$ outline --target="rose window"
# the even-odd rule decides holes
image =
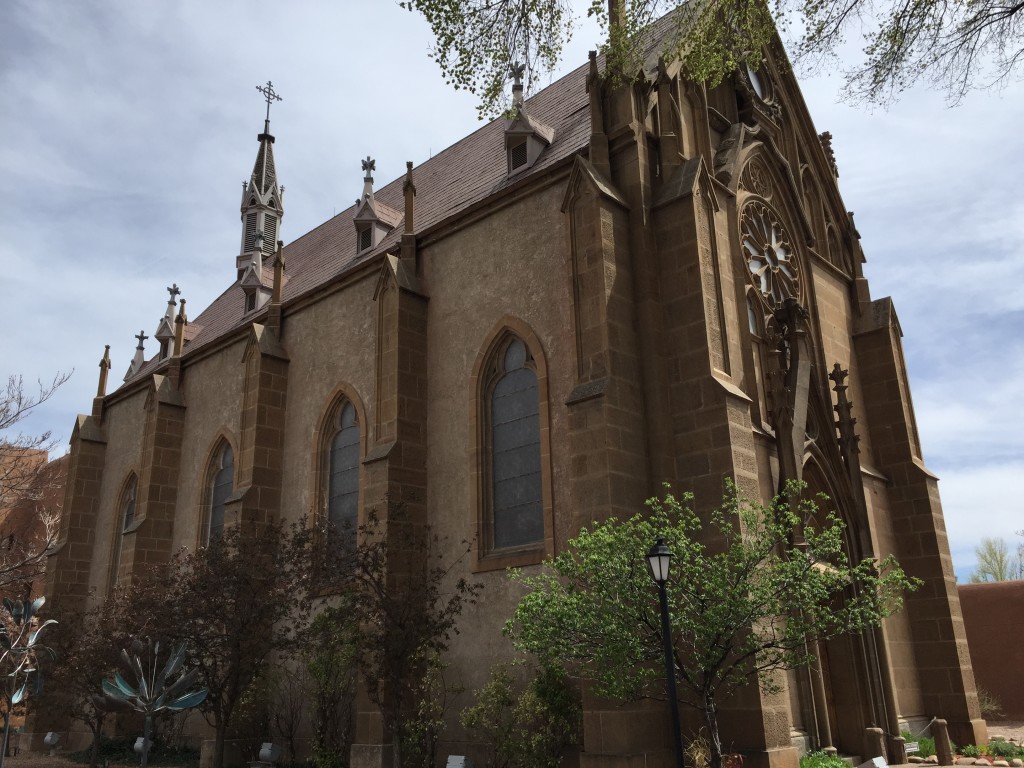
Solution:
[[[780,306],[787,297],[798,297],[799,275],[795,255],[788,236],[777,215],[766,204],[755,201],[746,206],[741,223],[742,245],[752,281],[770,306]]]

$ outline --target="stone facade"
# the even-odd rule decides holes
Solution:
[[[891,299],[870,299],[859,236],[839,194],[828,137],[817,136],[781,48],[772,46],[757,77],[742,72],[711,90],[686,81],[675,66],[658,66],[628,85],[610,86],[595,59],[527,101],[511,126],[497,120],[375,193],[368,159],[363,201],[280,250],[276,259],[252,237],[224,274],[238,282],[188,324],[182,310],[175,349],[132,368],[123,387],[100,397],[72,434],[63,546],[52,559],[47,591],[55,601],[78,606],[183,546],[201,545],[209,513],[211,465],[219,445],[229,444],[234,456],[234,492],[225,505],[227,522],[243,525],[323,513],[325,447],[338,402],[353,403],[360,435],[359,515],[394,498],[448,539],[476,542],[467,569],[483,582],[485,598],[465,616],[451,652],[454,672],[470,690],[483,684],[488,668],[511,652],[500,631],[519,594],[504,574],[508,566],[534,567],[592,520],[635,513],[666,481],[693,492],[704,509],[717,503],[726,478],[767,500],[791,477],[829,495],[848,527],[848,551],[855,558],[893,554],[925,584],[879,632],[823,643],[821,670],[791,674],[780,696],[744,689],[722,713],[723,734],[752,766],[795,766],[799,747],[829,747],[860,756],[868,726],[895,737],[902,724],[945,718],[957,743],[985,741],[935,479],[922,464],[897,319]],[[523,343],[538,393],[539,486],[543,533],[531,546],[503,550],[490,547],[486,386],[496,352],[511,338]],[[655,704],[619,706],[584,693],[585,731],[578,764],[597,768],[670,765],[667,712]],[[379,717],[364,700],[357,715],[354,758],[360,766],[385,761]],[[268,123],[253,180],[267,200],[246,203],[283,215],[275,180],[264,176],[273,165]],[[119,525],[125,482],[139,479],[133,526]],[[474,751],[454,720],[440,753]],[[531,143],[522,168],[511,154],[522,135]],[[371,240],[357,238],[358,226],[373,227]],[[889,739],[890,758],[900,758],[899,743]]]

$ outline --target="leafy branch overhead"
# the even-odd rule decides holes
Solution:
[[[955,103],[971,89],[1004,83],[1013,77],[1024,58],[1024,27],[1019,22],[1024,3],[1003,3],[999,0],[961,0],[949,3],[932,0],[738,0],[442,0],[400,0],[403,8],[421,13],[432,29],[435,41],[430,56],[436,60],[446,81],[456,89],[467,90],[478,98],[481,118],[506,113],[510,105],[507,84],[512,63],[523,63],[528,94],[556,67],[583,14],[598,19],[605,42],[600,51],[607,57],[607,72],[617,79],[633,77],[643,62],[662,55],[668,63],[679,61],[690,80],[716,85],[742,65],[758,69],[763,51],[778,30],[795,60],[809,69],[839,64],[845,75],[845,96],[848,100],[886,103],[920,79],[934,83]],[[839,60],[848,35],[863,48],[860,62]],[[656,41],[646,31],[659,16],[671,13]]]

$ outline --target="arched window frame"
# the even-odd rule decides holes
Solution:
[[[551,474],[550,419],[547,366],[539,340],[528,326],[514,318],[504,318],[489,335],[489,341],[477,356],[470,385],[471,475],[472,524],[475,571],[480,572],[535,564],[554,554],[553,501]],[[543,536],[534,542],[521,546],[498,548],[494,546],[493,458],[491,409],[494,389],[504,373],[503,362],[506,351],[514,341],[522,342],[526,353],[525,367],[530,369],[536,376],[540,465],[541,508]]]
[[[108,592],[112,591],[118,585],[121,560],[123,549],[123,537],[128,532],[136,518],[136,509],[138,490],[138,475],[132,470],[122,484],[121,490],[118,496],[117,511],[118,516],[115,521],[114,532],[110,562],[110,572],[108,578]]]
[[[363,474],[362,465],[365,457],[366,427],[365,415],[360,400],[352,395],[350,387],[345,386],[338,389],[331,398],[330,404],[325,411],[318,430],[317,453],[316,513],[320,527],[327,532],[321,545],[326,548],[330,543],[332,458],[336,440],[344,429],[341,420],[346,409],[350,408],[356,433],[355,448],[356,493],[355,517],[351,528],[352,542],[354,546],[358,527],[364,522],[363,507]]]
[[[218,539],[223,532],[226,501],[231,498],[237,485],[237,468],[235,463],[236,449],[227,438],[221,436],[212,451],[207,465],[204,486],[202,526],[199,540],[200,546],[208,546],[214,533]],[[217,490],[226,477],[230,477],[231,483],[226,495]],[[220,526],[214,527],[217,505],[221,505]],[[223,500],[219,499],[223,494]]]

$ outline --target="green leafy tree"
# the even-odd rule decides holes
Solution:
[[[624,700],[657,695],[663,684],[660,608],[644,555],[658,536],[664,536],[675,555],[668,587],[675,669],[681,701],[699,710],[707,725],[712,768],[721,768],[722,747],[718,718],[719,707],[742,685],[757,682],[767,691],[779,690],[779,672],[813,663],[809,642],[877,627],[884,617],[901,607],[903,591],[916,587],[892,557],[851,564],[845,554],[842,524],[834,514],[820,514],[814,501],[785,502],[800,497],[802,486],[792,484],[768,506],[746,500],[730,485],[721,507],[709,514],[706,526],[692,510],[691,496],[649,500],[649,512],[624,520],[611,520],[582,531],[538,576],[518,576],[528,590],[506,627],[518,648],[551,662],[562,659],[575,665],[574,672],[594,681],[597,694]]]
[[[922,77],[941,86],[955,102],[972,88],[1010,79],[1024,59],[1024,29],[1019,22],[1023,4],[984,0],[938,3],[927,0],[885,0],[880,4],[862,0],[785,0],[734,2],[717,0],[521,0],[402,0],[401,7],[423,14],[436,38],[432,54],[449,84],[479,96],[481,115],[495,115],[509,106],[504,86],[513,62],[524,64],[527,90],[555,66],[582,13],[598,18],[608,37],[604,47],[613,75],[632,77],[647,53],[644,30],[662,13],[675,11],[674,26],[655,52],[669,61],[680,60],[690,79],[715,85],[743,64],[758,69],[763,50],[778,30],[792,39],[791,49],[797,60],[817,66],[833,57],[851,29],[864,34],[864,59],[846,70],[846,95],[852,99],[885,102]]]
[[[351,601],[342,597],[338,602],[322,609],[313,621],[304,641],[304,658],[310,686],[310,698],[314,715],[313,760],[316,768],[336,768],[347,765],[352,739],[352,722],[357,671],[359,627],[351,609]]]
[[[977,565],[970,577],[970,583],[995,582],[1024,579],[1024,547],[1017,547],[1012,553],[1006,539],[985,537],[975,549]]]

